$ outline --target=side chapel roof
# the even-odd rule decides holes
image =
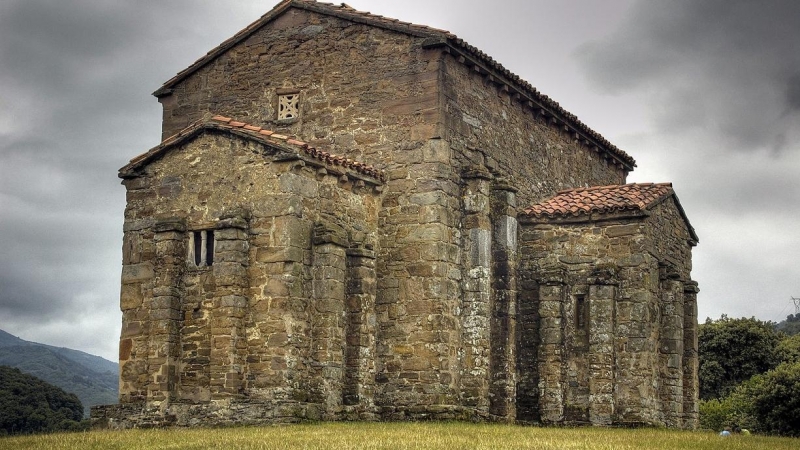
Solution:
[[[418,37],[426,38],[424,45],[428,47],[444,47],[444,51],[498,85],[518,102],[527,106],[534,114],[543,116],[590,147],[594,147],[607,155],[611,159],[629,171],[636,166],[635,160],[628,154],[611,143],[549,97],[541,93],[529,83],[507,69],[488,55],[455,35],[445,30],[415,24],[356,10],[345,3],[337,5],[309,0],[284,0],[258,19],[213,49],[162,85],[153,95],[158,97],[169,95],[173,87],[210,62],[292,7],[398,32]]]
[[[334,168],[339,166],[346,171],[373,179],[378,182],[385,181],[385,175],[383,171],[367,164],[313,147],[307,143],[260,127],[219,115],[215,115],[209,118],[196,121],[174,135],[165,139],[157,146],[144,153],[137,156],[119,170],[119,178],[125,178],[134,177],[139,169],[156,159],[160,157],[170,149],[187,141],[205,130],[217,130],[231,133],[247,139],[259,142],[292,154],[317,161],[322,165]]]
[[[698,238],[675,194],[671,183],[630,183],[632,184],[590,187],[564,190],[559,192],[554,196],[544,201],[524,209],[522,215],[538,221],[581,220],[591,220],[595,214],[621,214],[644,215],[650,210],[672,196],[693,241],[698,243]]]

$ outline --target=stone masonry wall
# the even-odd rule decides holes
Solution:
[[[540,223],[524,222],[520,238],[520,276],[524,287],[520,296],[520,315],[535,323],[520,327],[519,358],[517,400],[521,419],[548,422],[586,422],[599,425],[644,423],[689,428],[697,427],[696,284],[690,278],[692,236],[673,196],[638,217],[611,217],[607,220]]]
[[[539,323],[522,329],[519,354],[526,354],[535,360],[520,360],[517,400],[522,406],[521,419],[555,423],[630,424],[643,423],[672,425],[664,413],[664,401],[683,401],[682,395],[663,396],[665,391],[659,388],[663,377],[659,368],[663,366],[657,347],[660,337],[672,331],[661,318],[662,290],[659,279],[659,261],[642,246],[647,227],[641,219],[569,224],[523,224],[520,240],[521,261],[519,270],[526,286],[538,290],[538,295],[520,296],[520,311]],[[538,398],[538,411],[529,403]],[[531,355],[531,345],[539,348]]]
[[[124,327],[120,343],[121,403],[142,405],[140,422],[171,422],[188,425],[204,417],[214,423],[311,419],[343,414],[344,388],[356,393],[350,409],[358,418],[372,415],[374,365],[358,365],[345,377],[346,354],[374,355],[374,339],[363,337],[365,331],[374,335],[374,264],[370,263],[378,244],[377,225],[379,200],[373,186],[315,167],[306,166],[303,161],[271,162],[270,148],[216,132],[206,132],[151,163],[143,176],[125,181],[129,196],[125,225],[122,297]],[[198,267],[187,261],[188,235],[195,230],[214,230],[214,264]],[[330,242],[315,242],[315,228],[326,222],[337,230]]]
[[[659,345],[660,371],[660,397],[665,416],[664,421],[671,427],[695,428],[698,424],[698,400],[699,391],[697,369],[697,283],[691,280],[691,246],[695,244],[674,198],[670,198],[653,208],[652,213],[646,220],[647,225],[646,243],[649,252],[661,261],[660,280],[664,292],[663,298],[661,323],[662,327]]]
[[[297,159],[273,161],[274,148],[216,132],[206,132],[150,163],[141,177],[126,179],[127,197],[123,251],[120,413],[105,412],[118,423],[175,424],[297,421],[301,419],[454,419],[681,425],[696,423],[696,288],[689,280],[690,264],[674,203],[666,203],[645,221],[621,219],[597,224],[517,224],[517,208],[541,200],[564,188],[624,183],[627,171],[512,99],[496,81],[418,37],[292,7],[162,94],[164,139],[211,112],[259,125],[384,170],[385,184],[362,183]],[[196,231],[214,232],[216,260],[210,268],[184,264]],[[297,118],[278,119],[279,96],[299,97]],[[672,236],[660,243],[660,232]]]
[[[441,99],[439,94],[441,50],[422,48],[423,39],[292,8],[174,87],[172,94],[159,98],[164,108],[163,136],[167,137],[208,111],[258,124],[301,139],[317,147],[369,163],[386,170],[388,176],[380,212],[380,245],[376,245],[377,297],[376,309],[378,350],[375,363],[377,404],[385,417],[413,415],[412,405],[426,416],[432,404],[452,406],[442,408],[443,415],[459,402],[457,356],[460,340],[457,313],[460,294],[460,193],[458,173],[452,169],[450,147],[442,139]],[[277,95],[296,92],[300,97],[300,114],[296,120],[276,120]]]
[[[443,88],[446,138],[452,147],[458,165],[463,168],[485,167],[508,178],[507,182],[517,188],[519,205],[534,204],[564,189],[579,187],[624,184],[627,173],[603,159],[601,155],[580,144],[570,135],[549,124],[545,118],[536,118],[531,111],[515,101],[495,83],[448,55],[443,61]]]

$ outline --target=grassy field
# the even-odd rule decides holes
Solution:
[[[514,449],[678,449],[732,449],[797,450],[800,446],[800,439],[753,436],[738,436],[723,438],[712,432],[689,432],[658,429],[545,428],[489,424],[433,423],[331,423],[279,426],[208,429],[138,430],[72,433],[0,438],[0,449],[45,449],[49,450],[100,449],[106,450],[167,449],[337,449]]]

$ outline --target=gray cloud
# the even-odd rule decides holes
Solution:
[[[115,172],[129,159],[155,145],[160,137],[160,105],[148,93],[205,52],[258,16],[241,12],[249,5],[233,6],[188,0],[121,2],[94,0],[59,1],[21,0],[0,2],[0,248],[4,249],[0,264],[0,328],[36,340],[79,348],[114,359],[119,331],[118,293],[121,231],[124,193]]]
[[[800,186],[793,175],[800,171],[798,117],[800,106],[800,56],[794,47],[800,40],[800,2],[679,1],[634,3],[630,0],[607,2],[508,1],[490,10],[483,1],[352,0],[353,7],[400,19],[449,29],[485,51],[593,126],[600,122],[622,131],[605,135],[639,159],[641,181],[672,181],[701,239],[695,265],[705,314],[761,314],[746,308],[753,299],[740,293],[754,290],[765,296],[788,295],[791,284],[781,279],[800,279],[800,274],[781,262],[800,252],[800,241],[784,228],[800,219],[787,205],[800,204]],[[115,173],[128,159],[159,143],[161,106],[149,94],[176,73],[264,13],[278,1],[223,2],[208,0],[110,2],[103,0],[7,0],[0,3],[0,249],[0,328],[29,339],[78,348],[115,359],[120,320],[118,301],[124,192]],[[630,110],[619,106],[621,97],[651,118],[657,130],[641,130],[626,121]],[[569,55],[574,53],[597,89],[585,89]],[[576,45],[603,33],[610,35],[572,52]],[[619,94],[615,100],[597,94]],[[765,317],[778,318],[771,308]]]
[[[646,128],[637,130],[635,136],[619,138],[641,162],[631,179],[648,182],[655,173],[672,181],[702,241],[695,252],[695,276],[701,284],[700,315],[756,316],[778,320],[790,312],[789,295],[797,295],[799,272],[793,262],[800,249],[800,235],[793,231],[800,215],[794,205],[800,204],[800,113],[800,54],[795,47],[800,40],[800,2],[775,0],[756,2],[744,0],[682,0],[666,2],[640,1],[630,9],[619,27],[605,38],[580,46],[574,54],[589,81],[597,91],[616,98],[633,98],[638,104],[646,104]]]
[[[800,109],[800,71],[790,76],[787,82],[786,93],[786,97],[787,113],[797,113]]]
[[[596,86],[612,94],[632,89],[648,93],[650,100],[661,105],[655,119],[663,129],[680,130],[691,127],[705,127],[725,137],[732,148],[749,151],[768,148],[778,152],[798,148],[790,140],[798,136],[797,112],[800,101],[798,78],[800,71],[800,52],[795,48],[800,39],[800,3],[793,0],[770,0],[759,2],[744,0],[713,0],[697,1],[682,0],[666,2],[641,2],[634,7],[623,26],[605,40],[584,45],[577,54],[583,66]]]

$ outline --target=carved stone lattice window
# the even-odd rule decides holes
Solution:
[[[292,94],[284,94],[278,96],[278,120],[296,119],[299,115],[299,93],[294,93]]]
[[[214,230],[201,230],[195,231],[189,233],[188,259],[189,263],[195,267],[207,267],[212,265],[214,260]]]

